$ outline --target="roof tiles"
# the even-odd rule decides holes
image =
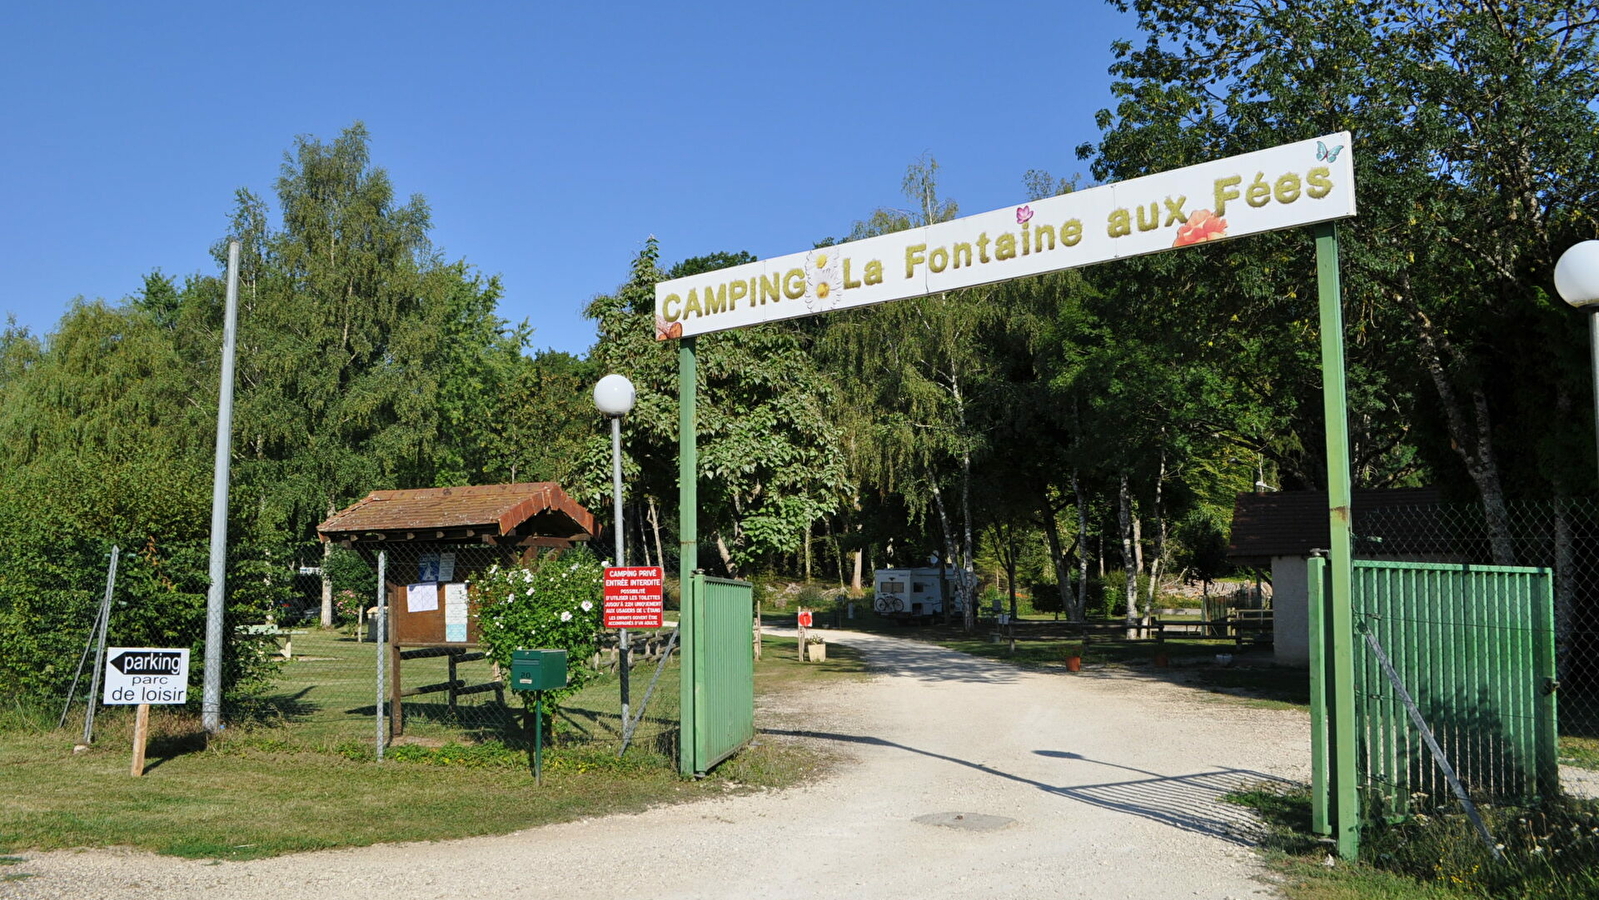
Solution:
[[[535,535],[577,540],[588,539],[596,529],[593,514],[575,502],[554,482],[529,483],[376,491],[318,525],[318,532],[326,540],[343,540],[373,534],[394,535],[469,529],[477,536]],[[431,533],[407,539],[430,540],[436,537]]]

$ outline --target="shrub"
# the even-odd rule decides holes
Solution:
[[[603,569],[588,549],[582,547],[548,552],[524,565],[492,567],[473,581],[470,589],[477,615],[480,639],[489,657],[508,669],[515,649],[565,649],[568,656],[568,686],[563,689],[543,692],[546,704],[556,704],[577,691],[596,675],[588,663],[597,649],[601,622]]]
[[[1036,582],[1028,585],[1027,589],[1030,595],[1033,610],[1042,613],[1060,613],[1064,611],[1058,584],[1054,582]]]
[[[1099,616],[1120,617],[1127,615],[1125,590],[1127,581],[1125,571],[1115,570],[1106,572],[1098,581],[1100,589],[1095,593],[1091,580],[1090,606],[1094,605],[1093,599],[1096,595],[1101,598]],[[1149,592],[1149,577],[1145,574],[1139,573],[1137,583],[1137,594],[1141,605]]]

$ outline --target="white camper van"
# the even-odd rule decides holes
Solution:
[[[960,614],[964,611],[955,591],[955,584],[958,573],[953,569],[944,569],[942,579],[939,567],[934,566],[914,568],[886,568],[874,570],[874,609],[880,615],[898,618],[917,618],[934,616],[943,613],[945,597],[949,599],[951,614]]]

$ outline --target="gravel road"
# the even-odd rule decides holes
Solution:
[[[115,850],[31,854],[7,870],[36,876],[0,883],[0,898],[210,898],[214,900],[498,898],[884,898],[1095,898],[1254,898],[1274,895],[1249,847],[1256,828],[1245,811],[1219,800],[1239,784],[1308,779],[1308,718],[1303,712],[1253,708],[1135,671],[1026,672],[916,642],[831,630],[829,641],[857,646],[880,675],[762,711],[763,740],[816,740],[846,760],[831,775],[811,785],[550,826],[496,837],[303,854],[248,862],[189,861]]]

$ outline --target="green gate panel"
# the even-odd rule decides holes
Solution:
[[[1357,631],[1370,632],[1384,648],[1446,756],[1470,792],[1485,799],[1522,801],[1558,792],[1556,707],[1551,687],[1554,676],[1553,577],[1548,569],[1490,566],[1363,561],[1354,562],[1353,609]],[[1367,818],[1404,815],[1418,794],[1430,801],[1447,801],[1452,794],[1397,694],[1364,640],[1354,646],[1359,776],[1368,798]]]
[[[680,771],[685,775],[701,775],[754,738],[753,592],[751,583],[694,574],[684,592],[680,625],[684,652],[681,703]]]

